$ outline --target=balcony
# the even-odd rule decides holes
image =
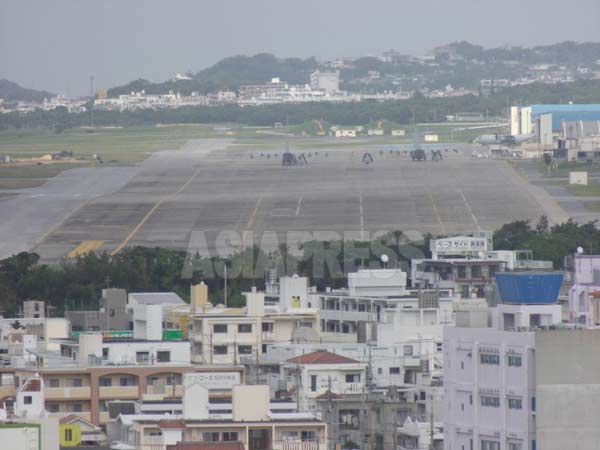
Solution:
[[[69,388],[63,387],[48,387],[44,388],[44,395],[46,400],[64,400],[68,399],[77,400],[85,400],[90,399],[91,394],[89,385],[88,387],[73,387]]]
[[[99,389],[99,399],[137,399],[139,396],[139,390],[138,386],[118,386],[102,387],[102,385]]]
[[[353,394],[362,393],[363,391],[363,384],[359,383],[346,383],[344,387],[344,393],[347,394]]]
[[[295,440],[291,440],[274,441],[271,448],[274,450],[323,450],[327,447],[325,444],[321,444],[319,440],[305,440],[305,441],[293,439]]]
[[[152,385],[148,385],[146,391],[146,395],[160,395],[168,397],[182,397],[183,389],[182,385],[175,385],[174,390],[172,385],[160,385],[154,386]]]

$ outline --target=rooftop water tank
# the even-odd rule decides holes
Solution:
[[[495,275],[498,292],[503,303],[522,304],[557,304],[559,292],[563,279],[563,273],[535,273],[527,272],[513,273],[503,272]]]

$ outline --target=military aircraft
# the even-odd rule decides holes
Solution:
[[[481,135],[473,139],[473,143],[484,145],[498,145],[513,146],[522,144],[534,138],[536,136],[533,134],[517,135],[509,135],[501,134],[498,132],[495,134]]]

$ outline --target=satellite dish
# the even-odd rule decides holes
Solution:
[[[381,260],[384,264],[388,262],[389,260],[389,259],[388,255],[384,254],[382,254],[380,258]]]
[[[578,254],[582,254],[584,253],[584,249],[581,247],[577,247],[577,252]]]

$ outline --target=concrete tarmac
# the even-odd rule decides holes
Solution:
[[[233,145],[227,140],[199,140],[189,142],[181,150],[154,154],[117,190],[89,198],[33,247],[46,260],[57,260],[86,240],[103,240],[100,251],[117,252],[130,245],[157,246],[180,249],[195,248],[198,242],[205,243],[212,255],[216,249],[225,253],[231,248],[224,239],[223,231],[235,236],[253,234],[255,242],[286,243],[286,233],[297,232],[306,237],[334,237],[348,231],[366,238],[375,232],[402,230],[438,235],[464,233],[480,230],[493,230],[505,223],[522,219],[537,221],[542,214],[563,214],[554,200],[533,195],[527,184],[506,161],[471,158],[469,145],[445,153],[443,162],[413,162],[404,152],[405,148],[385,146],[367,148],[375,160],[369,165],[361,161],[366,150],[351,147],[324,149],[302,150],[308,161],[305,166],[281,167],[281,150],[259,151],[256,146]],[[31,221],[35,214],[23,216]]]

